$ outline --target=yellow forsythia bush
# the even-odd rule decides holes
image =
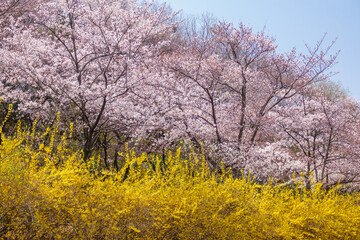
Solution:
[[[95,167],[99,160],[95,157],[84,163],[79,152],[73,152],[67,148],[66,133],[58,138],[57,145],[53,147],[56,130],[49,129],[37,138],[41,141],[45,135],[50,136],[50,141],[44,141],[35,149],[33,142],[35,133],[23,131],[20,126],[13,137],[2,136],[2,143],[0,147],[0,239],[360,239],[360,193],[341,194],[334,189],[326,192],[317,184],[310,190],[299,187],[291,188],[275,184],[257,185],[248,178],[234,179],[225,173],[216,175],[208,171],[204,160],[191,153],[187,159],[180,159],[180,149],[176,152],[168,152],[165,161],[145,155],[137,156],[129,150],[123,153],[126,163],[120,172],[100,170]]]

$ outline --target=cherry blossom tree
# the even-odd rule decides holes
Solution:
[[[121,133],[131,134],[138,125],[152,127],[154,116],[163,111],[162,106],[156,103],[152,87],[159,77],[154,60],[164,53],[171,41],[176,22],[171,22],[173,15],[166,15],[166,6],[150,11],[151,4],[141,4],[135,0],[119,1],[91,0],[52,0],[41,3],[35,10],[33,23],[29,26],[17,21],[10,26],[12,33],[7,40],[8,44],[0,51],[0,63],[3,69],[0,78],[7,82],[0,87],[1,93],[6,100],[21,100],[20,110],[33,116],[38,115],[49,119],[54,118],[54,113],[60,111],[65,119],[75,122],[82,130],[82,139],[84,139],[84,160],[89,157],[95,143],[101,132],[117,131]],[[17,86],[10,90],[8,86]]]
[[[36,6],[40,0],[30,0],[26,1],[22,0],[1,0],[0,3],[0,50],[5,45],[5,41],[6,37],[13,34],[11,26],[13,22],[21,18],[22,24],[29,24],[31,21],[31,14]],[[24,120],[28,120],[25,118],[21,118],[21,115],[16,114],[12,113],[7,120],[6,128],[7,130],[3,129],[5,133],[12,130],[18,119]],[[4,119],[8,112],[9,102],[1,101],[0,108],[0,119]],[[0,72],[5,70],[0,64]],[[13,107],[13,109],[17,109],[16,103]]]
[[[360,181],[358,171],[360,164],[359,158],[360,154],[358,145],[359,137],[359,118],[360,110],[357,102],[347,96],[335,95],[334,92],[327,92],[322,88],[307,88],[304,93],[295,97],[288,101],[282,106],[278,107],[278,112],[280,116],[277,124],[282,137],[283,145],[287,147],[293,157],[301,162],[301,171],[305,173],[310,185],[309,178],[312,173],[317,182],[323,182],[328,186],[339,181],[342,183],[352,183]]]
[[[264,157],[262,149],[267,148],[265,152],[269,153],[268,161],[275,156],[280,156],[283,152],[279,143],[272,140],[276,131],[274,125],[277,121],[273,113],[274,109],[284,101],[296,97],[305,87],[328,77],[325,73],[334,63],[337,55],[328,57],[331,45],[322,50],[323,38],[318,42],[315,48],[308,47],[309,54],[297,54],[295,50],[285,54],[277,54],[274,40],[262,33],[253,33],[252,29],[240,24],[238,28],[223,22],[221,22],[212,28],[212,37],[207,39],[197,37],[187,43],[187,47],[174,54],[170,69],[176,73],[177,79],[183,87],[184,98],[181,105],[184,113],[184,123],[188,133],[193,142],[208,141],[223,160],[225,155],[232,156],[226,160],[227,165],[240,170],[255,168],[259,169],[259,162],[265,163],[262,157],[253,153],[257,152]],[[289,163],[284,169],[289,170]],[[216,161],[211,161],[213,166]],[[272,151],[270,145],[274,147]]]

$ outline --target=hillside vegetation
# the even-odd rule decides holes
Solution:
[[[334,41],[329,43],[325,36],[302,52],[280,50],[274,38],[241,23],[234,24],[209,18],[185,18],[165,4],[136,0],[0,0],[0,239],[358,239],[360,235],[360,104],[330,79],[339,52],[333,49]]]

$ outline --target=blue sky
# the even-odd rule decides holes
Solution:
[[[338,72],[340,73],[332,77],[332,81],[339,82],[346,89],[351,96],[360,101],[360,0],[164,0],[175,10],[182,9],[184,14],[197,15],[204,13],[210,13],[220,20],[225,20],[236,25],[241,21],[246,25],[254,28],[255,31],[259,31],[266,27],[265,32],[269,35],[276,38],[279,51],[288,51],[296,46],[298,52],[306,52],[305,43],[312,47],[327,32],[325,44],[329,44],[332,40],[337,39],[332,51],[341,50],[340,54],[337,59],[338,63],[332,69],[333,72]]]

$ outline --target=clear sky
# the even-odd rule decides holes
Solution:
[[[276,38],[276,42],[280,51],[289,51],[295,46],[298,52],[306,52],[305,44],[313,46],[319,41],[326,32],[327,34],[325,43],[329,44],[332,40],[337,39],[332,51],[341,50],[340,54],[337,59],[338,63],[332,69],[333,72],[338,72],[340,73],[332,77],[333,81],[340,82],[343,87],[348,90],[349,94],[360,102],[360,0],[162,0],[168,3],[175,10],[182,9],[184,14],[197,15],[204,13],[210,13],[220,20],[223,20],[237,24],[241,21],[246,25],[254,28],[255,31],[259,31],[266,27],[265,32],[269,35]]]

